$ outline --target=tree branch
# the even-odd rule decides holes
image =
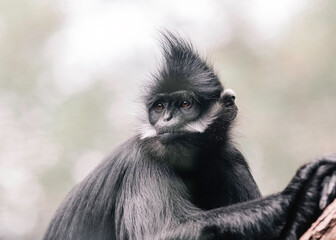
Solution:
[[[336,200],[334,200],[323,212],[321,216],[317,219],[307,231],[300,239],[301,240],[335,240],[336,238]]]

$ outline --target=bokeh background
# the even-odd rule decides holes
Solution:
[[[136,124],[135,108],[139,86],[157,66],[160,58],[157,31],[164,28],[176,31],[190,39],[203,55],[211,60],[226,87],[234,89],[240,110],[238,123],[234,133],[236,141],[249,161],[254,175],[264,194],[279,191],[285,186],[301,164],[324,154],[336,152],[336,2],[331,0],[285,0],[281,1],[261,0],[238,1],[230,0],[176,0],[166,1],[90,0],[86,1],[44,0],[1,0],[0,5],[0,240],[40,239],[52,215],[65,194],[89,172],[116,145],[132,135]]]

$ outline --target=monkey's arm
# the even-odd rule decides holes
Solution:
[[[198,204],[201,208],[212,209],[218,207],[226,206],[259,198],[261,197],[260,191],[250,171],[249,167],[242,154],[230,143],[227,143],[223,146],[216,147],[211,144],[210,145],[214,147],[205,151],[200,158],[201,165],[198,171],[199,172],[198,176],[202,176],[197,185],[202,190],[195,199],[199,199]]]
[[[336,168],[336,157],[333,156],[328,159],[324,159],[311,163],[300,168],[296,175],[286,189],[282,192],[260,200],[256,200],[231,206],[226,208],[218,209],[204,213],[209,220],[203,230],[203,235],[208,236],[214,235],[219,237],[237,239],[245,239],[245,235],[250,239],[273,239],[277,237],[280,239],[296,239],[301,236],[313,221],[318,217],[321,212],[319,205],[321,199],[327,194],[332,195],[329,199],[335,199],[335,193],[327,193],[323,191],[325,185],[335,186],[333,182],[324,181],[332,175]]]
[[[204,192],[200,197],[209,200],[211,206],[225,206],[262,197],[260,191],[250,171],[250,169],[243,155],[234,145],[231,141],[230,133],[230,129],[235,118],[238,112],[238,109],[235,103],[235,93],[230,89],[226,89],[222,94],[219,101],[221,104],[221,110],[213,123],[209,126],[205,135],[208,136],[207,143],[203,149],[203,155],[200,159],[201,165],[200,175],[207,175],[202,180],[203,182],[199,185],[205,185],[207,186]],[[215,181],[209,182],[209,175],[213,175],[216,174],[216,178],[211,178]]]
[[[335,192],[327,193],[322,190],[327,186],[335,186],[335,182],[325,181],[325,179],[334,179],[330,177],[336,169],[336,157],[334,156],[328,159],[324,159],[311,163],[300,168],[293,179],[283,192],[264,198],[250,201],[212,210],[200,212],[193,216],[192,220],[186,222],[162,238],[165,239],[229,239],[234,240],[253,239],[257,240],[278,239],[285,240],[296,239],[304,233],[315,219],[321,214],[321,210],[319,206],[320,200],[324,198],[324,195],[329,195],[329,199],[335,199]]]
[[[250,169],[244,157],[239,150],[231,146],[230,148],[222,152],[219,161],[225,162],[226,169],[221,169],[220,177],[222,178],[223,187],[228,186],[224,189],[231,192],[231,198],[229,203],[232,204],[246,201],[256,199],[261,197],[261,193],[250,171]],[[230,171],[226,170],[230,168]]]

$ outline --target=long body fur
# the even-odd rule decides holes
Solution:
[[[329,174],[336,169],[334,160],[322,160],[309,165],[302,168],[287,189],[282,193],[239,204],[233,204],[260,197],[260,194],[249,172],[245,161],[237,150],[223,147],[220,152],[208,155],[213,150],[209,148],[198,154],[201,164],[195,172],[202,170],[202,175],[188,176],[180,175],[172,169],[170,164],[152,157],[148,153],[146,144],[142,144],[138,135],[121,145],[107,158],[84,180],[71,191],[57,211],[44,237],[45,240],[68,239],[94,240],[123,239],[199,239],[202,235],[212,236],[217,240],[221,236],[231,239],[296,239],[309,225],[317,216],[320,211],[315,209],[318,204],[319,192],[322,176]],[[196,186],[201,186],[194,189],[194,202],[185,184],[194,177],[198,177]],[[324,165],[324,170],[317,173],[317,167]],[[295,206],[299,200],[302,206]],[[301,224],[297,228],[296,221]],[[285,225],[289,222],[294,225]]]
[[[199,157],[195,159],[200,165],[183,176],[183,169],[175,172],[171,167],[172,162],[159,161],[148,153],[146,142],[142,143],[138,135],[120,146],[107,158],[84,180],[73,189],[64,200],[43,239],[148,239],[165,230],[168,232],[181,224],[193,219],[201,210],[192,203],[183,179],[187,182],[196,180],[205,184],[194,189],[195,200],[202,209],[209,209],[255,198],[261,196],[249,172],[245,161],[236,149],[226,149],[224,145],[219,151],[213,152],[211,148],[197,153]],[[226,155],[228,159],[222,159],[221,153]],[[241,180],[240,176],[248,178]],[[230,191],[226,188],[230,185]]]

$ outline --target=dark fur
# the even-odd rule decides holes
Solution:
[[[210,125],[204,133],[192,134],[183,141],[165,145],[161,144],[156,137],[142,139],[137,135],[121,145],[67,195],[55,214],[44,236],[44,240],[74,239],[79,240],[137,239],[297,239],[320,213],[319,203],[323,184],[335,184],[324,180],[336,170],[336,157],[325,158],[302,167],[288,186],[283,192],[262,198],[243,156],[231,143],[229,131],[237,112],[236,105],[222,107],[217,119]],[[178,91],[182,89],[192,91],[201,103],[211,105],[219,101],[223,88],[214,72],[205,61],[201,60],[190,44],[167,32],[164,38],[164,50],[165,62],[146,98],[148,101],[158,93]]]
[[[200,101],[211,102],[218,100],[223,89],[221,84],[213,70],[206,61],[200,58],[198,53],[194,50],[192,44],[168,32],[165,32],[161,34],[163,38],[162,45],[164,59],[161,67],[157,74],[153,75],[155,83],[148,87],[148,92],[146,100],[150,99],[157,94],[163,92],[168,93],[183,90],[188,90],[194,93]]]

